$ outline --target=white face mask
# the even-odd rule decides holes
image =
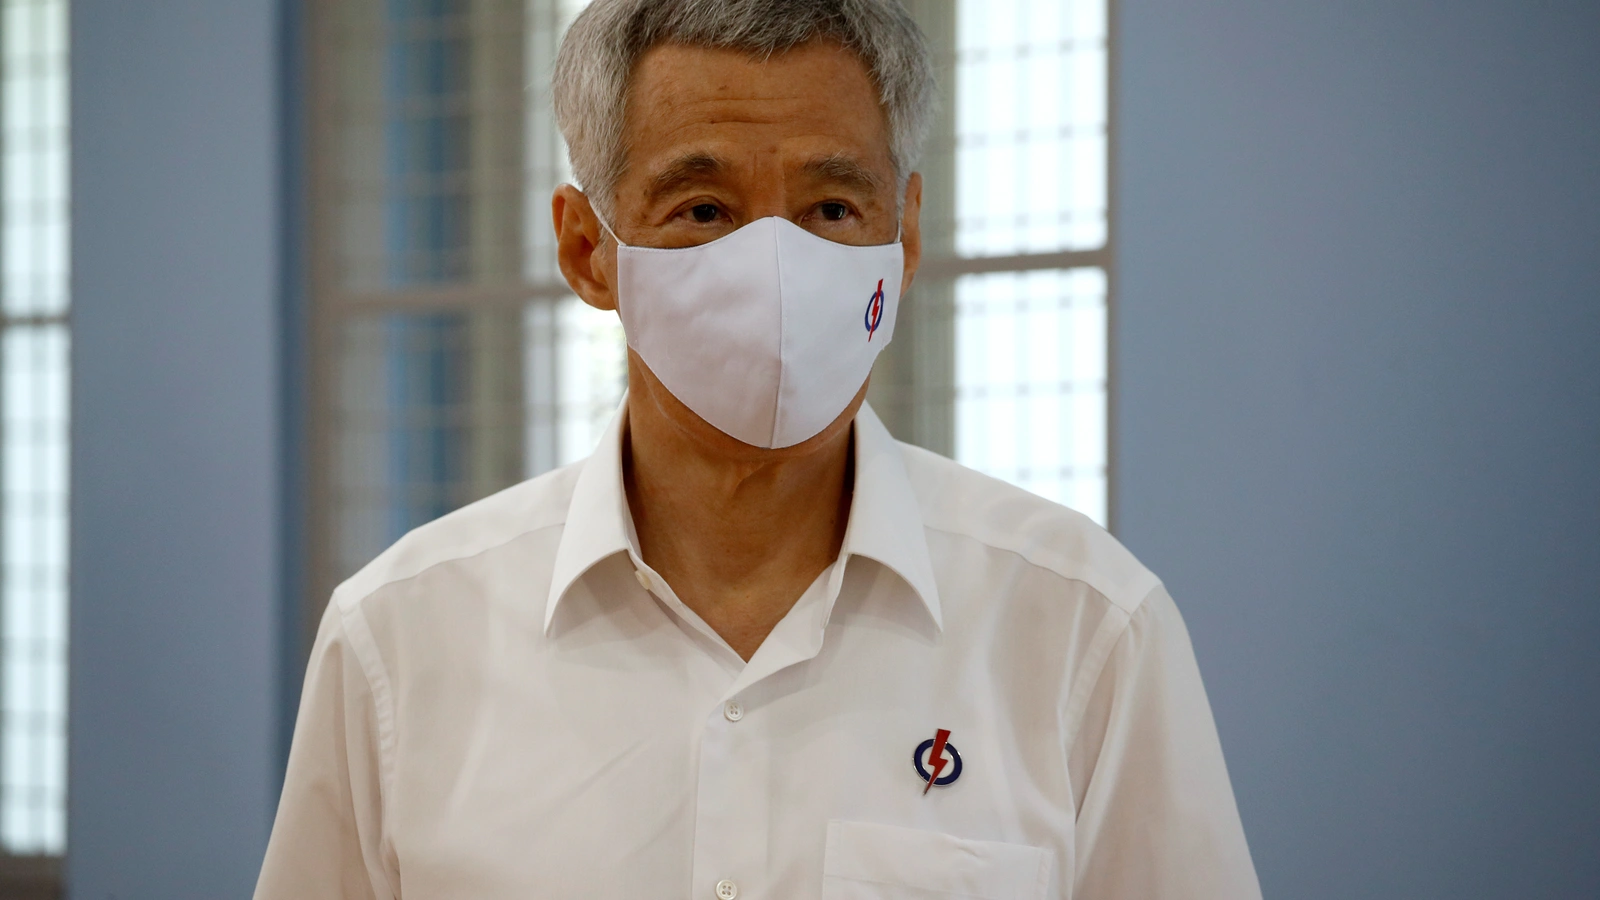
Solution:
[[[636,248],[619,242],[617,304],[628,343],[675,398],[715,427],[742,442],[765,448],[788,448],[818,434],[842,413],[867,379],[877,355],[893,336],[903,269],[903,245],[850,246],[823,239],[781,217],[756,220],[711,243],[680,249]]]

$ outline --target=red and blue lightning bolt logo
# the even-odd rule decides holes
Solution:
[[[947,729],[937,729],[935,737],[924,741],[916,748],[913,757],[914,766],[920,777],[925,781],[924,795],[935,785],[942,787],[954,782],[960,776],[963,766],[961,757],[955,746],[948,741],[951,731]],[[947,775],[942,774],[948,764],[950,771]],[[925,754],[927,758],[926,766],[924,762]],[[949,759],[944,755],[949,752]]]
[[[879,279],[876,291],[869,300],[864,319],[865,328],[870,342],[883,317],[885,297],[883,287],[883,279]]]

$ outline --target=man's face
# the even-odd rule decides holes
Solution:
[[[761,218],[779,215],[827,240],[854,245],[890,244],[900,232],[905,257],[904,286],[909,286],[920,258],[920,178],[913,174],[902,191],[896,183],[886,119],[869,73],[855,54],[832,42],[814,41],[763,61],[739,52],[661,45],[644,54],[635,70],[625,117],[626,167],[616,187],[613,226],[624,243],[643,247],[678,248],[707,243]],[[570,187],[557,191],[555,210],[563,271],[586,302],[603,309],[616,309],[616,250],[614,242],[600,240],[598,227],[586,213],[587,202]],[[630,385],[635,401],[652,403],[673,423],[730,453],[745,446],[720,433],[671,396],[630,349]],[[804,453],[845,433],[865,396],[865,387],[835,422],[818,435],[786,452]]]

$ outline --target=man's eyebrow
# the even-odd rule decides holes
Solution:
[[[720,158],[704,152],[692,152],[675,159],[651,179],[646,193],[652,198],[657,198],[687,185],[712,179],[726,171],[727,166]]]
[[[875,193],[885,188],[883,180],[878,174],[852,157],[839,154],[812,159],[801,168],[803,173],[818,180],[833,182],[867,193]]]

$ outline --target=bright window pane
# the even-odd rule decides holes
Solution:
[[[972,275],[957,279],[956,456],[965,464],[1072,507],[1103,524],[1106,520],[1106,278],[1102,269],[1077,269]]]
[[[1107,246],[1107,27],[1105,0],[959,0],[956,58],[956,251],[964,257],[1099,250]],[[956,459],[1081,511],[1102,524],[1107,522],[1106,274],[1101,267],[961,276],[955,281]]]
[[[959,0],[956,66],[957,250],[963,257],[1093,249],[1104,246],[1107,239],[1106,203],[1107,43],[1104,0]]]
[[[0,203],[0,399],[0,593],[0,850],[13,854],[62,854],[65,843],[65,790],[68,448],[67,205],[67,112],[66,3],[62,0],[5,0],[0,8],[0,33],[3,37],[3,88],[0,92],[0,146],[3,151]]]

